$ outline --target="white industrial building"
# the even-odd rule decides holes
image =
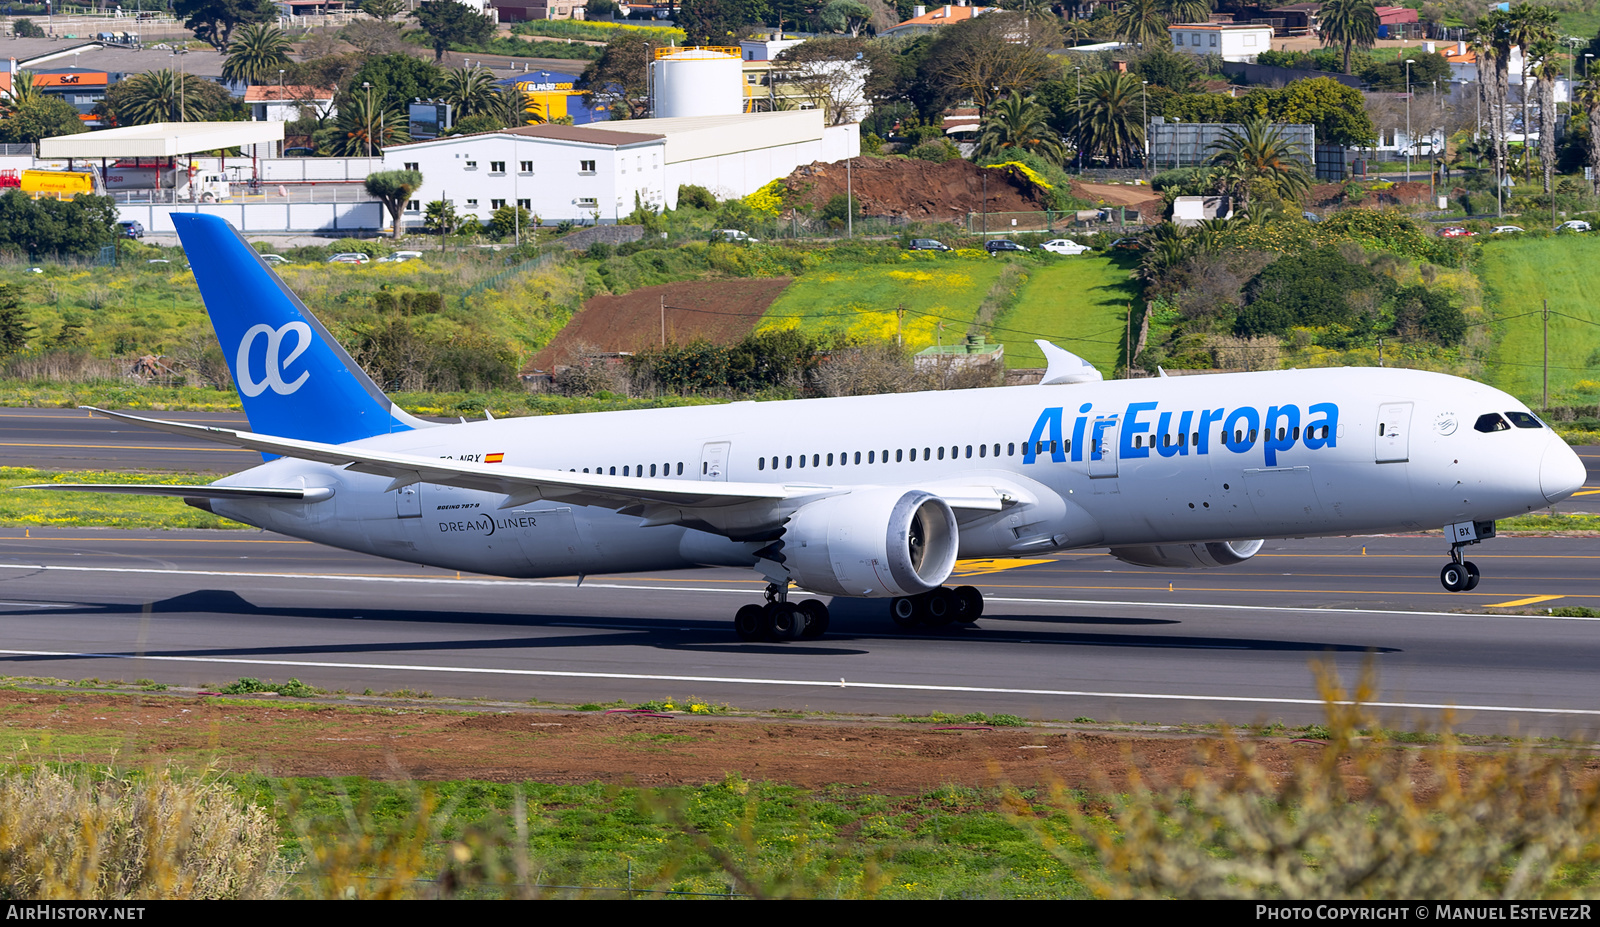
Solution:
[[[1198,56],[1218,55],[1225,61],[1240,63],[1254,63],[1260,53],[1271,49],[1273,29],[1271,25],[1231,23],[1171,24],[1168,29],[1176,52]]]
[[[548,223],[567,220],[611,225],[634,210],[635,198],[655,209],[676,208],[679,185],[699,184],[723,199],[745,196],[802,165],[817,161],[832,162],[859,155],[859,125],[826,126],[821,110],[711,115],[617,121],[583,126],[540,125],[392,146],[384,151],[384,170],[414,169],[423,175],[423,185],[409,204],[403,221],[420,225],[426,203],[436,200],[452,201],[458,215],[487,220],[498,207],[516,202]]]

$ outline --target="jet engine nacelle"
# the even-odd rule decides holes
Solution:
[[[789,519],[783,536],[782,557],[793,581],[801,587],[818,593],[865,597],[913,596],[940,586],[949,575],[956,561],[959,537],[956,519],[949,503],[927,491],[883,488],[853,491],[802,506]]]
[[[1111,555],[1121,561],[1140,566],[1173,569],[1205,569],[1236,565],[1255,555],[1263,545],[1263,540],[1157,545],[1114,548],[1110,550]]]

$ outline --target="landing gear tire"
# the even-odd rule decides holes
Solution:
[[[954,620],[959,623],[968,624],[974,623],[982,616],[984,604],[981,592],[972,586],[960,586],[951,591],[955,606],[955,613]]]
[[[739,609],[735,617],[735,630],[740,639],[747,642],[758,642],[765,639],[766,621],[766,610],[762,605],[748,604]]]
[[[1464,591],[1469,588],[1469,584],[1473,579],[1463,565],[1451,562],[1442,568],[1440,576],[1442,585],[1450,592]]]
[[[776,602],[767,608],[767,623],[771,630],[771,638],[777,640],[798,640],[804,632],[808,623],[806,614],[797,606],[784,602]]]
[[[1465,569],[1467,573],[1467,580],[1463,591],[1471,591],[1478,585],[1480,578],[1480,572],[1477,566],[1471,561],[1464,561],[1462,565]]]
[[[799,639],[812,640],[821,638],[828,630],[830,620],[828,608],[824,603],[816,599],[808,599],[799,603],[797,607],[804,616],[805,622]]]
[[[890,601],[890,617],[900,629],[909,631],[920,625],[932,628],[943,628],[953,623],[970,624],[976,622],[983,612],[983,596],[975,587],[964,586],[956,588],[939,587],[914,596],[898,597]]]
[[[891,600],[890,605],[891,618],[898,627],[908,631],[914,629],[919,622],[919,608],[915,597],[898,597]]]

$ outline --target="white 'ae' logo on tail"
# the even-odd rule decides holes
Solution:
[[[296,320],[276,329],[266,324],[258,324],[247,331],[239,345],[236,361],[239,390],[247,397],[257,397],[269,387],[279,395],[293,394],[309,377],[309,372],[303,372],[293,382],[285,383],[282,371],[311,345],[312,333],[308,323]],[[267,337],[264,377],[259,381],[254,381],[250,367],[250,354],[253,343],[260,334]],[[284,336],[291,331],[296,337],[294,346],[286,357],[280,357]]]

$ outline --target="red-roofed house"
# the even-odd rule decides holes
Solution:
[[[1375,9],[1379,22],[1379,38],[1419,38],[1423,34],[1417,10],[1404,7],[1379,6]]]
[[[305,86],[294,86],[258,85],[248,87],[244,100],[251,109],[251,117],[253,121],[291,122],[301,117],[303,108],[313,107],[318,115],[325,118],[336,114],[334,103],[334,91],[330,88],[320,88]]]
[[[961,0],[957,4],[934,7],[930,13],[923,5],[914,7],[915,16],[879,34],[886,36],[908,35],[912,36],[929,33],[940,27],[972,19],[996,8],[988,7],[968,6],[965,0]]]

